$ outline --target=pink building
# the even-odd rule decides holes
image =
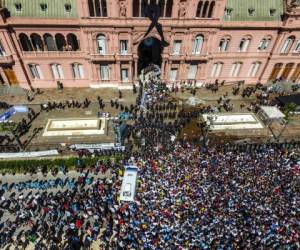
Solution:
[[[140,70],[151,62],[159,64],[162,70],[162,78],[170,82],[179,82],[191,79],[201,82],[212,82],[216,79],[230,81],[244,80],[248,83],[266,82],[278,79],[285,81],[298,81],[300,76],[300,1],[294,0],[129,0],[1,0],[0,38],[0,79],[1,83],[17,84],[24,88],[54,88],[58,79],[67,87],[94,87],[127,85],[137,80]],[[162,28],[165,41],[170,45],[164,47],[161,36],[155,27],[145,36],[151,22],[145,13],[156,12],[160,15],[159,22]]]

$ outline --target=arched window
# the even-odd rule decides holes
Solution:
[[[97,53],[103,55],[105,55],[107,53],[106,50],[107,46],[106,41],[106,37],[103,35],[101,34],[97,36]]]
[[[22,32],[19,36],[20,41],[22,48],[23,51],[33,51],[33,49],[29,39],[27,35],[23,33]]]
[[[194,80],[195,80],[197,75],[198,65],[196,64],[191,64],[190,63],[188,72],[187,77],[187,79]]]
[[[39,65],[35,64],[30,64],[28,65],[32,78],[35,79],[42,79],[44,78],[41,70]]]
[[[282,79],[280,80],[287,80],[294,66],[294,63],[290,63],[286,64],[286,65],[282,73],[280,78]]]
[[[290,79],[291,81],[295,82],[299,79],[300,73],[300,62],[296,67]]]
[[[41,36],[35,33],[34,33],[29,37],[31,37],[31,41],[34,49],[36,51],[44,51],[44,46]]]
[[[72,66],[73,78],[78,79],[82,79],[84,78],[84,74],[83,65],[79,63],[74,63],[70,66]]]
[[[228,76],[233,77],[238,77],[242,66],[242,63],[240,62],[235,62],[237,63],[233,63],[232,66],[230,73],[230,75]]]
[[[44,42],[46,45],[48,51],[54,51],[58,50],[56,48],[55,42],[52,35],[48,34],[47,32],[45,35],[44,33],[43,39],[44,37]]]
[[[298,40],[293,51],[293,53],[299,53],[300,51],[300,40]]]
[[[278,63],[276,64],[275,64],[270,75],[269,80],[272,81],[276,80],[278,75],[281,70],[283,66],[283,65],[282,63]]]
[[[230,41],[230,38],[228,37],[224,37],[226,38],[222,38],[219,43],[219,47],[217,48],[219,48],[219,52],[226,52],[228,49]]]
[[[110,78],[110,73],[109,66],[104,64],[102,65],[100,65],[100,76],[101,80],[106,81],[104,80],[109,80]]]
[[[94,5],[94,1],[92,0],[88,0],[89,13],[91,17],[95,16],[95,12],[94,8],[95,6]]]
[[[133,13],[133,17],[139,17],[140,15],[140,4],[139,2],[141,1],[137,0],[133,0],[132,5],[133,3],[132,7]]]
[[[200,1],[198,4],[196,13],[196,17],[200,18],[201,16],[201,14],[203,6],[203,1]]]
[[[90,16],[102,17],[106,17],[107,15],[107,5],[106,0],[89,0],[88,3]]]
[[[79,49],[79,45],[76,35],[75,35],[71,33],[67,35],[67,41],[68,47],[70,47],[72,51],[78,51]]]
[[[256,62],[252,63],[250,68],[248,72],[248,77],[255,77],[257,74],[259,70],[261,63],[262,62]]]
[[[54,79],[64,79],[64,75],[62,67],[60,64],[51,64],[51,67]]]
[[[159,0],[158,3],[159,8],[160,12],[160,17],[164,17],[165,16],[164,11],[165,13],[165,0]]]
[[[101,16],[103,17],[107,17],[107,5],[106,0],[101,0]]]
[[[209,3],[207,0],[204,4],[203,11],[202,12],[202,16],[200,17],[205,18],[207,16],[207,12]]]
[[[267,50],[268,47],[271,41],[271,38],[263,38],[260,42],[258,46],[258,50],[260,51],[264,51]]]
[[[173,2],[173,0],[167,0],[165,13],[165,17],[172,17]]]
[[[289,36],[291,37],[288,37],[286,41],[284,43],[281,50],[281,53],[289,53],[290,49],[292,46],[295,40],[295,37],[293,36]]]
[[[216,62],[218,63],[214,63],[212,69],[211,73],[211,77],[219,77],[221,74],[222,69],[223,65],[223,63],[221,62]]]
[[[173,52],[172,50],[173,55],[179,55],[181,50],[182,40],[174,40],[173,45]]]
[[[212,17],[215,4],[214,0],[213,2],[211,2],[208,13],[208,16],[206,17],[211,18]]]
[[[249,38],[243,38],[240,42],[238,51],[241,52],[246,52],[249,46],[250,42],[251,39]]]
[[[62,51],[67,50],[66,46],[66,42],[65,37],[61,34],[56,34],[55,37],[56,44],[58,51]]]
[[[6,51],[5,50],[1,40],[0,41],[0,56],[5,56],[6,55]],[[1,79],[0,81],[1,83]]]
[[[203,36],[201,35],[197,35],[194,42],[192,54],[200,55],[201,53],[202,48],[203,44]]]
[[[146,17],[146,9],[148,4],[148,0],[141,0],[141,15],[142,17]]]

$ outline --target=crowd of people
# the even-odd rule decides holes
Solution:
[[[133,90],[137,95],[136,103],[129,105],[122,104],[117,100],[110,100],[110,107],[130,114],[131,120],[128,126],[126,150],[77,150],[79,158],[86,157],[123,155],[121,161],[99,162],[75,173],[63,171],[57,177],[57,172],[46,180],[42,180],[35,174],[29,180],[18,183],[0,180],[0,249],[8,249],[12,246],[23,249],[32,243],[35,249],[90,249],[94,247],[98,249],[280,249],[300,249],[300,223],[299,218],[300,206],[300,142],[281,144],[274,143],[264,144],[229,144],[206,147],[199,138],[192,142],[178,136],[186,125],[204,113],[214,112],[217,107],[230,111],[232,105],[227,93],[217,101],[217,106],[203,105],[197,109],[189,110],[181,110],[177,104],[165,98],[159,101],[142,103],[143,90],[153,88],[150,92],[157,91],[158,96],[166,89],[157,89],[141,82],[138,90]],[[138,178],[135,202],[120,202],[119,198],[124,166],[132,163],[138,167]],[[261,100],[269,100],[269,96],[264,96],[265,90],[258,86],[243,89],[241,95],[250,96],[255,93],[262,95]],[[206,86],[215,93],[223,83]],[[86,107],[73,102],[61,104],[73,107]],[[233,95],[240,94],[240,84],[233,88]],[[99,108],[103,109],[105,105],[102,98],[98,97]],[[60,104],[51,104],[45,109],[60,108]],[[123,94],[119,92],[117,97],[122,98]],[[87,105],[90,100],[84,100]]]
[[[52,110],[62,109],[63,110],[66,108],[81,108],[85,109],[88,108],[91,103],[91,101],[87,98],[85,98],[84,101],[81,102],[81,101],[71,99],[64,102],[60,101],[61,102],[48,102],[40,105],[41,110],[44,111],[48,112]]]
[[[27,117],[22,118],[19,122],[7,122],[2,123],[9,133],[4,136],[0,136],[0,152],[18,152],[24,149],[28,143],[42,128],[34,128],[32,131],[32,135],[28,135],[28,133],[34,120],[39,116],[41,112],[47,112],[55,110],[62,110],[74,108],[81,108],[86,109],[90,106],[91,102],[87,97],[83,101],[73,100],[73,99],[65,101],[56,102],[56,101],[44,103],[40,104],[40,110],[38,111],[30,107],[28,109]],[[12,106],[4,102],[0,102],[0,110],[8,108]],[[102,109],[105,107],[103,100],[98,98],[100,109]],[[33,93],[41,94],[42,92],[38,89]],[[27,133],[27,139],[21,138]]]
[[[31,126],[31,124],[37,117],[40,113],[39,112],[35,112],[33,108],[28,108],[27,118],[22,118],[18,123],[12,122],[3,122],[1,125],[3,130],[7,132],[9,132],[0,137],[0,152],[16,152],[21,151],[19,150],[23,148],[24,142],[21,141],[21,137],[28,132]]]
[[[251,152],[239,151],[235,147],[200,149],[198,145],[168,141],[169,148],[160,140],[161,146],[154,148],[149,144],[140,150],[125,153],[122,164],[105,163],[101,162],[80,173],[73,179],[69,178],[67,173],[55,179],[41,190],[37,189],[33,178],[24,184],[5,185],[2,181],[0,188],[0,221],[0,245],[2,249],[11,245],[26,246],[31,242],[35,244],[35,249],[87,249],[94,243],[98,249],[209,249],[213,248],[226,249],[261,249],[272,248],[299,249],[299,208],[300,168],[296,161],[298,144],[291,147],[269,147],[254,148]],[[123,165],[133,162],[139,167],[139,178],[135,203],[120,203],[119,198]],[[50,185],[60,185],[59,191]],[[108,170],[111,177],[105,177]],[[39,185],[46,185],[42,181]]]
[[[94,168],[92,173],[88,171],[75,174],[75,178],[69,178],[65,173],[62,177],[58,177],[46,181],[38,180],[30,180],[20,183],[1,184],[1,192],[0,213],[1,217],[0,230],[0,245],[1,249],[8,249],[13,245],[21,249],[25,249],[32,242],[35,249],[79,249],[82,247],[88,249],[93,241],[99,236],[100,230],[105,222],[105,215],[109,206],[103,206],[105,202],[111,196],[108,191],[114,178],[107,179],[104,177],[100,179],[98,175],[105,174],[107,169],[110,165],[103,163]]]

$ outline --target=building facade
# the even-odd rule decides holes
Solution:
[[[57,81],[61,81],[65,87],[87,87],[116,86],[130,84],[138,79],[139,72],[150,62],[161,65],[162,78],[168,82],[178,83],[188,80],[195,80],[199,83],[212,82],[216,80],[231,82],[243,80],[247,83],[267,82],[277,79],[284,81],[299,81],[300,74],[300,0],[258,0],[4,0],[0,1],[0,81],[11,85],[17,84],[24,88],[55,88]],[[158,25],[154,25],[153,29],[149,29],[151,22],[149,16],[159,15]]]

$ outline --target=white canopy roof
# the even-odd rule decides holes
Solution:
[[[280,119],[285,117],[285,115],[275,106],[261,106],[260,108],[268,119]]]

